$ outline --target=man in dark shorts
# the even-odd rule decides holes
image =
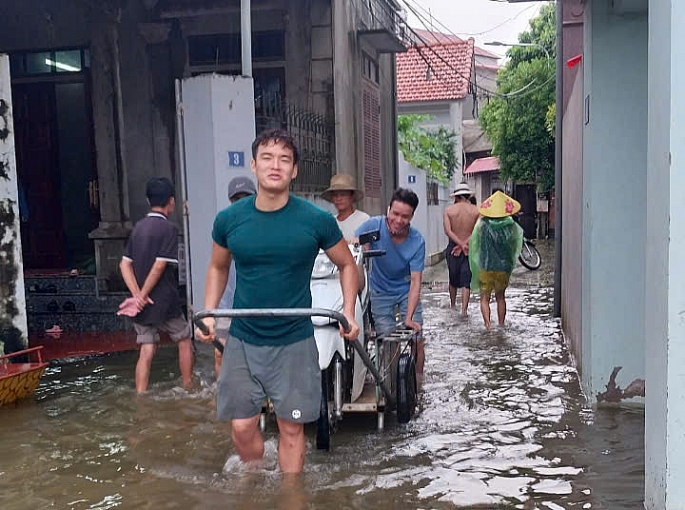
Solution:
[[[443,219],[445,233],[448,237],[448,245],[446,249],[446,259],[449,275],[449,285],[450,305],[453,309],[456,305],[457,289],[461,289],[461,312],[463,316],[467,314],[470,295],[471,274],[468,256],[469,241],[474,227],[479,217],[478,208],[470,202],[471,191],[466,183],[461,183],[450,196],[454,197],[454,203],[446,208]]]
[[[128,315],[132,315],[140,351],[135,373],[136,392],[143,393],[147,390],[151,364],[159,339],[158,331],[164,331],[177,343],[179,352],[179,364],[184,388],[189,389],[192,382],[193,358],[190,327],[181,310],[179,301],[177,269],[178,263],[178,228],[167,219],[175,207],[175,188],[167,178],[152,178],[146,184],[146,195],[151,209],[146,217],[137,222],[128,240],[120,266],[123,278],[134,299],[137,310]]]
[[[333,216],[303,199],[289,193],[291,181],[297,176],[298,151],[290,134],[282,130],[270,130],[259,135],[252,144],[252,169],[258,181],[258,194],[242,199],[219,213],[214,220],[212,253],[206,279],[205,309],[216,308],[226,287],[231,261],[235,260],[236,284],[233,308],[311,308],[310,278],[316,256],[321,248],[339,268],[343,297],[343,312],[352,327],[349,333],[340,332],[345,338],[356,339],[360,331],[354,317],[358,280],[357,266]],[[232,318],[218,384],[217,413],[220,419],[231,420],[232,438],[236,449],[243,461],[260,460],[264,455],[264,441],[257,428],[264,399],[268,397],[273,404],[279,429],[278,464],[284,473],[298,473],[303,470],[305,450],[304,423],[315,421],[319,417],[321,395],[320,370],[312,323],[310,317],[284,317],[280,318]],[[195,336],[206,343],[214,337],[215,323],[214,319],[205,319],[210,335],[197,331]]]

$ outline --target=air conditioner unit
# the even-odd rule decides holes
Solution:
[[[648,11],[648,0],[611,0],[611,10],[612,14],[620,15],[633,14],[646,14]]]

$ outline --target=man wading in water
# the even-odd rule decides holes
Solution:
[[[333,216],[303,199],[289,193],[290,184],[297,174],[298,151],[290,134],[279,129],[261,133],[253,142],[251,167],[258,181],[257,195],[244,198],[218,214],[214,222],[212,254],[206,278],[205,309],[216,308],[225,289],[231,261],[235,260],[237,280],[233,308],[311,308],[310,277],[319,249],[323,249],[333,263],[338,266],[343,294],[343,312],[350,325],[350,332],[340,334],[351,341],[359,336],[359,329],[354,317],[358,275],[356,264]],[[315,421],[320,414],[321,384],[318,352],[313,333],[313,326],[310,317],[284,317],[280,318],[232,318],[218,384],[217,414],[220,419],[231,420],[233,442],[242,461],[256,461],[264,456],[264,441],[257,427],[264,399],[268,397],[273,404],[279,429],[278,460],[282,473],[300,473],[303,469],[305,449],[304,423]],[[208,343],[214,336],[214,319],[203,319],[210,330],[208,336],[197,330],[197,338]]]

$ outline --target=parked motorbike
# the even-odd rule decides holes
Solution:
[[[525,237],[524,236],[522,249],[519,256],[519,260],[523,266],[530,270],[537,270],[541,265],[541,256],[536,246],[533,241]]]

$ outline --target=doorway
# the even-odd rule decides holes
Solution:
[[[65,270],[78,269],[89,274],[94,268],[94,244],[87,236],[99,223],[99,206],[97,198],[97,176],[94,163],[89,91],[83,77],[71,81],[45,79],[13,82],[12,86],[18,182],[20,196],[22,248],[25,270]]]
[[[519,223],[523,229],[525,236],[531,239],[536,238],[536,217],[537,203],[536,186],[528,184],[517,184],[514,189],[514,197],[521,205],[521,211],[519,215]]]

